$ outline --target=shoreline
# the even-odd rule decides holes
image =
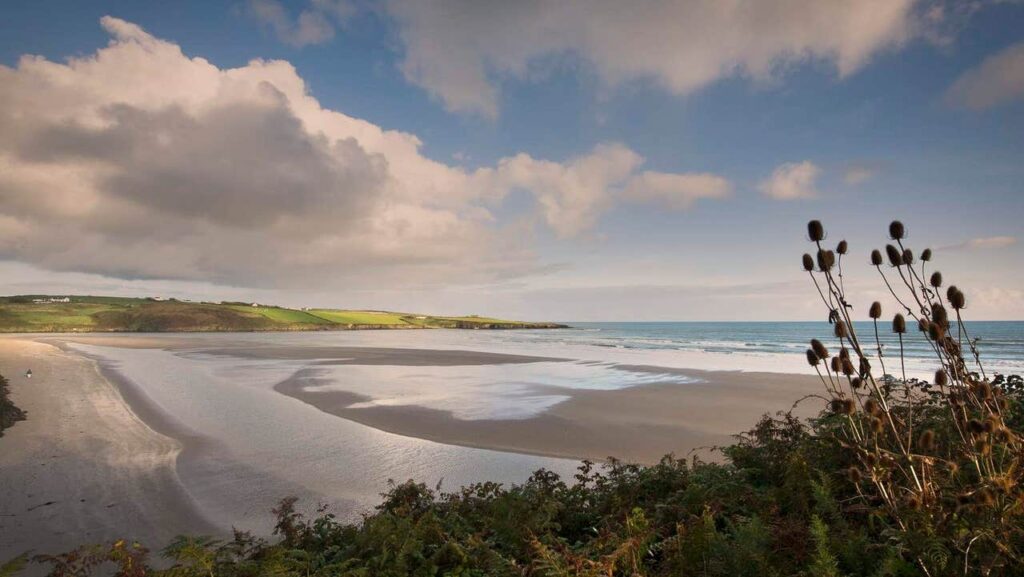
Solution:
[[[0,371],[17,376],[26,368],[33,368],[33,379],[12,378],[12,395],[30,416],[9,430],[0,441],[0,477],[6,486],[0,505],[0,558],[9,558],[28,550],[38,553],[58,553],[85,544],[125,538],[162,546],[178,534],[207,534],[224,532],[204,517],[178,477],[177,461],[187,443],[153,427],[153,415],[144,415],[126,399],[126,391],[107,379],[97,361],[34,338],[0,336]]]

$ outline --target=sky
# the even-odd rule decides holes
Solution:
[[[1024,2],[899,0],[617,1],[257,0],[179,2],[10,0],[0,6],[0,294],[111,294],[496,316],[541,320],[823,320],[825,315],[800,264],[809,218],[823,219],[831,242],[848,239],[847,286],[861,309],[886,295],[867,254],[885,245],[889,220],[905,221],[913,248],[933,248],[935,267],[966,292],[973,319],[1024,319]]]

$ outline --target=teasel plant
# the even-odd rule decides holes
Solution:
[[[1018,392],[1004,390],[1007,382],[1003,377],[986,373],[978,346],[963,319],[967,296],[953,284],[945,288],[941,272],[928,270],[934,254],[927,248],[917,255],[906,243],[906,227],[898,220],[889,225],[889,244],[870,253],[870,266],[876,270],[896,308],[890,324],[885,318],[882,302],[869,303],[866,320],[847,294],[843,280],[844,257],[848,258],[849,244],[841,240],[834,250],[826,246],[826,232],[821,222],[813,219],[806,230],[816,251],[803,255],[802,263],[828,313],[833,351],[821,340],[813,339],[806,353],[808,363],[815,369],[829,397],[830,431],[849,455],[845,476],[854,487],[861,508],[889,525],[893,538],[925,575],[1001,575],[1024,571],[1024,448],[1021,440]],[[906,344],[916,338],[934,362],[935,373],[932,382],[907,377]],[[898,358],[887,357],[882,336],[888,329],[898,343]],[[854,320],[870,321],[872,329],[858,334]],[[911,334],[908,325],[920,334]]]

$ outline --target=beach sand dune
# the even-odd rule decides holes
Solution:
[[[0,372],[10,379],[13,401],[28,412],[28,419],[7,430],[0,440],[0,561],[29,550],[35,553],[58,553],[82,544],[122,538],[160,545],[181,532],[210,533],[213,527],[204,520],[180,485],[173,465],[181,448],[179,442],[153,431],[132,412],[115,387],[101,377],[94,362],[51,345],[21,338],[0,337]],[[31,367],[34,376],[27,380],[23,373]]]

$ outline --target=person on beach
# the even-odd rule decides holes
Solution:
[[[32,376],[32,370],[30,369],[28,369],[25,374],[26,379],[27,378],[31,378]]]

